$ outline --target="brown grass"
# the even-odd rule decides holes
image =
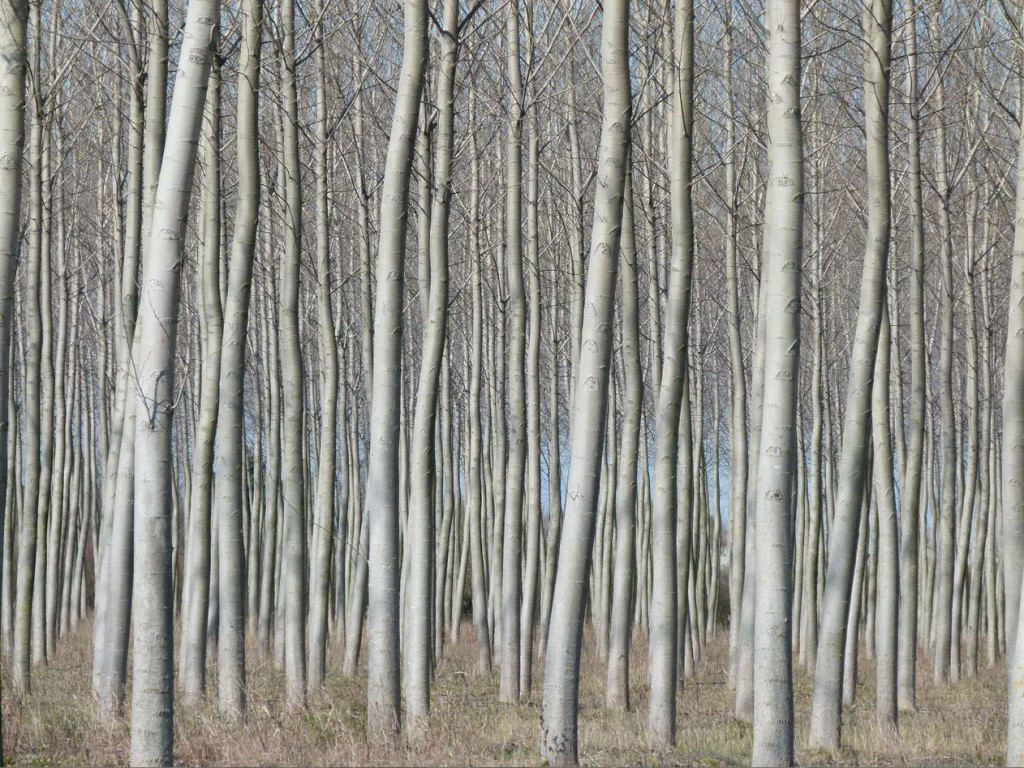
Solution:
[[[498,703],[496,679],[478,679],[473,673],[476,656],[468,627],[459,646],[447,650],[435,680],[430,734],[415,745],[384,747],[365,740],[365,677],[347,681],[334,672],[325,691],[310,698],[308,709],[295,712],[284,705],[282,672],[250,650],[249,718],[245,726],[233,729],[221,723],[212,702],[189,708],[176,704],[176,760],[183,765],[541,765],[538,745],[542,664],[538,664],[533,693],[520,707]],[[845,714],[844,747],[839,753],[812,753],[804,748],[812,680],[798,669],[795,687],[797,710],[797,760],[799,765],[997,765],[1003,762],[1006,719],[1002,669],[987,670],[954,688],[932,686],[929,668],[920,667],[919,712],[902,715],[898,735],[876,727],[873,716],[873,666],[868,659],[861,664],[862,681],[855,705]],[[726,634],[722,631],[708,647],[693,679],[687,681],[678,701],[678,746],[667,754],[648,750],[644,738],[646,715],[646,640],[638,636],[633,655],[632,711],[625,713],[608,711],[603,705],[603,667],[591,641],[587,643],[581,687],[580,745],[581,765],[732,765],[749,764],[751,727],[732,720],[732,695],[727,686]],[[128,757],[128,724],[125,719],[107,727],[97,722],[90,693],[91,628],[85,625],[64,642],[57,658],[35,672],[33,693],[19,702],[12,701],[5,668],[3,714],[4,741],[8,763],[31,765],[69,765],[126,764]],[[217,678],[211,668],[211,691]]]

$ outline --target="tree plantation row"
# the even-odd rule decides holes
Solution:
[[[596,638],[608,709],[629,710],[631,690],[643,686],[647,743],[667,751],[677,740],[677,695],[718,631],[727,632],[736,720],[750,723],[753,765],[794,763],[794,667],[813,675],[808,748],[838,751],[863,649],[875,660],[875,717],[885,733],[916,708],[918,674],[950,687],[1008,659],[1008,764],[1024,764],[1024,694],[1017,652],[1024,553],[1024,200],[1021,19],[1013,8],[980,0],[767,0],[751,4],[722,0],[502,0],[366,3],[343,0],[0,0],[0,497],[3,501],[0,639],[15,701],[30,693],[33,677],[89,615],[93,634],[92,689],[100,722],[130,718],[132,765],[172,764],[175,709],[214,700],[223,722],[240,728],[247,718],[247,670],[265,658],[283,670],[289,708],[317,707],[330,677],[365,677],[367,742],[416,744],[429,730],[432,680],[460,641],[474,644],[477,671],[510,707],[541,700],[540,755],[550,765],[577,765],[582,630]],[[642,636],[647,680],[629,680],[631,644]]]

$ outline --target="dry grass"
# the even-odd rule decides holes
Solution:
[[[291,711],[284,704],[282,675],[275,665],[250,653],[249,719],[245,726],[231,730],[220,722],[211,703],[189,708],[177,705],[176,758],[183,765],[541,765],[538,745],[541,684],[539,668],[532,697],[519,707],[497,702],[497,681],[475,678],[475,651],[468,629],[460,646],[449,648],[435,680],[431,734],[416,744],[387,747],[368,744],[365,738],[365,679],[344,680],[334,673],[325,691],[310,699],[307,711]],[[872,664],[866,660],[860,665],[864,683],[845,718],[844,749],[837,753],[813,753],[799,747],[805,743],[811,688],[810,677],[798,670],[796,683],[798,764],[871,765],[1001,765],[1004,751],[1006,714],[1001,669],[984,670],[978,678],[965,680],[956,688],[936,688],[930,684],[930,669],[920,668],[919,712],[902,715],[899,734],[883,731],[873,723]],[[646,641],[639,637],[634,648],[632,712],[612,712],[603,707],[603,668],[591,642],[587,644],[581,691],[580,748],[582,765],[732,765],[749,763],[750,727],[732,720],[732,696],[726,685],[726,634],[719,633],[678,699],[678,747],[665,754],[645,747],[646,696]],[[58,658],[35,674],[33,693],[17,703],[5,695],[3,713],[4,741],[9,763],[32,765],[126,764],[128,757],[128,723],[122,720],[108,727],[97,722],[90,693],[91,628],[86,625],[64,643]]]

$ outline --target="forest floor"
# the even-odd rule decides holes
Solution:
[[[466,625],[459,645],[447,649],[434,682],[431,735],[416,745],[387,748],[368,744],[364,736],[366,673],[347,681],[334,671],[324,692],[310,698],[308,709],[294,712],[285,706],[283,676],[273,663],[262,661],[249,649],[249,718],[244,726],[233,730],[219,722],[213,702],[189,708],[176,704],[175,756],[179,765],[542,765],[539,750],[542,665],[538,665],[532,694],[521,707],[498,703],[497,676],[484,680],[474,676],[475,653],[471,627]],[[1000,765],[1004,762],[1006,711],[1002,668],[983,669],[977,678],[966,678],[956,687],[935,687],[925,664],[919,670],[918,712],[901,715],[898,735],[874,725],[873,663],[865,658],[855,704],[845,712],[843,749],[835,753],[811,752],[805,748],[812,678],[799,668],[795,680],[797,765]],[[604,668],[589,638],[583,665],[579,740],[581,765],[747,765],[750,758],[750,727],[732,719],[733,697],[727,685],[727,632],[721,631],[709,646],[678,699],[678,745],[668,753],[649,750],[644,740],[647,706],[646,640],[638,636],[633,655],[631,712],[611,712],[603,706]],[[13,701],[4,664],[3,739],[8,765],[110,765],[128,762],[129,725],[126,719],[109,726],[97,722],[91,696],[91,626],[85,625],[64,641],[55,660],[34,672],[32,693],[20,702]],[[338,670],[339,649],[333,648],[331,670]],[[212,665],[208,677],[212,691],[217,681]]]

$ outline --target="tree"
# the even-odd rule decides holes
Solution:
[[[211,587],[211,514],[213,490],[213,462],[217,423],[223,327],[223,311],[220,292],[221,233],[220,106],[220,82],[219,65],[213,60],[206,104],[207,117],[203,132],[204,174],[202,196],[203,239],[199,281],[201,294],[200,317],[205,332],[201,341],[202,367],[199,411],[193,460],[190,504],[190,530],[187,539],[184,610],[181,675],[184,695],[187,702],[194,702],[206,694],[207,624]]]
[[[681,575],[685,586],[685,576],[677,565],[677,514],[689,518],[689,505],[677,507],[677,485],[692,483],[690,476],[677,477],[680,450],[690,452],[689,441],[680,449],[680,416],[686,392],[688,329],[694,244],[692,194],[693,76],[694,68],[694,12],[691,0],[683,0],[676,5],[674,56],[672,71],[673,95],[671,101],[671,206],[672,250],[661,380],[658,388],[654,466],[654,486],[651,535],[652,573],[650,661],[651,691],[648,725],[648,739],[654,747],[667,748],[675,743],[675,703],[677,679],[678,613],[685,600],[685,589],[680,593],[675,582]],[[689,548],[688,538],[681,545]]]
[[[934,681],[941,683],[949,683],[951,656],[952,623],[960,618],[952,616],[955,551],[955,516],[957,485],[957,443],[953,395],[954,293],[956,289],[953,279],[953,245],[950,208],[951,184],[950,180],[946,122],[941,119],[936,126],[936,153],[935,188],[940,199],[939,222],[942,274],[940,289],[941,323],[938,381],[940,418],[940,490],[937,523],[938,535],[934,601]],[[945,106],[944,75],[939,71],[936,78],[934,98],[936,112],[943,113]],[[939,15],[935,12],[929,20],[934,39],[941,41]]]
[[[407,207],[414,141],[427,59],[426,1],[404,0],[405,34],[402,63],[386,160],[381,200],[381,226],[376,275],[377,293],[373,357],[375,374],[371,413],[370,451],[367,482],[367,514],[370,519],[368,625],[368,703],[367,732],[371,737],[394,738],[400,729],[399,647],[399,577],[398,514],[399,424],[401,388],[401,357],[404,254],[407,229]]]
[[[901,596],[898,649],[898,704],[902,710],[916,709],[916,666],[918,635],[918,548],[925,428],[926,390],[926,350],[924,326],[924,215],[922,193],[918,79],[917,42],[916,23],[910,23],[906,37],[908,108],[908,171],[912,216],[910,315],[911,339],[911,386],[908,444],[901,498],[900,592]],[[908,3],[912,18],[914,13],[914,1]]]
[[[636,563],[635,559],[637,482],[637,463],[643,401],[638,312],[638,269],[633,214],[631,170],[629,166],[625,179],[624,192],[620,277],[621,281],[622,350],[625,384],[623,396],[623,423],[618,475],[615,487],[615,521],[616,541],[614,557],[614,577],[608,653],[609,657],[606,690],[606,703],[612,707],[629,708],[629,665]]]
[[[284,196],[285,246],[280,268],[279,348],[281,357],[282,391],[282,421],[281,434],[283,525],[280,603],[283,599],[286,685],[288,701],[293,706],[305,706],[306,685],[307,554],[306,549],[305,469],[302,462],[304,373],[300,346],[299,323],[300,262],[302,245],[302,201],[299,148],[299,123],[296,78],[295,0],[286,0],[281,5],[282,45],[281,72]]]
[[[0,60],[7,65],[0,68],[0,498],[5,500],[4,511],[0,512],[0,538],[9,535],[6,516],[14,513],[6,508],[9,431],[10,351],[11,330],[13,319],[16,268],[18,263],[24,138],[25,80],[28,63],[27,44],[28,2],[24,0],[6,0],[0,4]],[[8,575],[4,560],[7,550],[5,540],[0,551],[0,562]],[[0,762],[3,758],[2,727],[0,729]]]
[[[1020,584],[1024,562],[1022,555],[1024,536],[1024,484],[1020,481],[1024,473],[1024,421],[1024,127],[1019,135],[1016,177],[1015,219],[1003,383],[1003,416],[1002,481],[1004,528],[1004,560],[1006,600],[1005,618],[1006,626],[1008,713],[1006,763],[1011,766],[1024,766],[1024,640],[1024,633],[1020,626]],[[1017,32],[1024,39],[1024,33],[1018,25]]]
[[[735,686],[739,645],[740,618],[745,567],[746,499],[748,449],[746,439],[746,383],[742,349],[737,258],[738,234],[736,161],[737,147],[735,104],[733,89],[733,41],[731,4],[725,3],[723,48],[726,112],[725,198],[726,214],[726,271],[729,318],[729,347],[731,384],[732,388],[729,438],[730,460],[729,510],[730,572],[729,584],[730,612],[730,682]]]
[[[868,162],[868,221],[859,308],[851,357],[839,475],[838,499],[831,536],[822,619],[816,662],[810,738],[812,748],[837,749],[840,742],[843,693],[842,667],[859,528],[868,471],[867,459],[871,436],[871,394],[886,294],[886,274],[889,249],[888,135],[887,128],[889,40],[891,5],[879,1],[865,11],[865,24],[868,28],[865,58],[865,103]]]
[[[145,278],[140,299],[138,375],[136,406],[139,416],[136,443],[135,493],[139,525],[135,529],[134,650],[131,728],[131,763],[138,765],[172,765],[173,759],[173,600],[171,573],[171,523],[172,503],[171,418],[174,399],[174,356],[179,308],[181,244],[187,213],[219,12],[218,0],[192,0],[188,7],[181,54],[168,121],[168,133],[155,196],[151,241],[143,267]]]
[[[446,341],[446,325],[448,309],[448,249],[453,145],[454,141],[454,99],[456,66],[458,61],[459,9],[456,0],[447,0],[444,7],[441,71],[437,84],[437,103],[438,109],[433,181],[436,191],[432,198],[429,237],[429,287],[424,334],[424,349],[417,392],[410,473],[411,490],[409,525],[411,569],[405,651],[406,697],[410,731],[420,736],[426,731],[430,692],[432,576],[435,513],[433,488],[441,479],[434,461],[439,378]]]
[[[597,184],[576,392],[573,401],[568,489],[546,651],[541,750],[543,758],[551,765],[575,765],[578,760],[578,696],[586,586],[594,541],[603,444],[607,416],[614,292],[617,275],[632,112],[628,48],[629,0],[611,0],[605,3],[602,30],[602,69],[604,100]]]
[[[244,26],[238,82],[237,137],[239,199],[233,232],[226,299],[224,305],[224,335],[221,353],[217,442],[216,452],[218,469],[215,506],[218,526],[220,611],[218,642],[218,709],[228,720],[244,718],[246,709],[244,540],[243,533],[245,467],[244,460],[243,405],[246,334],[248,326],[257,224],[260,208],[258,133],[258,109],[262,16],[262,0],[247,0],[244,9]],[[254,534],[250,532],[249,558],[255,559]]]
[[[124,704],[132,601],[134,549],[134,475],[137,399],[132,392],[138,351],[136,345],[138,329],[139,273],[152,231],[153,203],[164,145],[166,106],[168,27],[167,2],[156,0],[149,8],[139,9],[128,28],[135,30],[131,66],[133,89],[131,112],[131,172],[120,291],[117,304],[118,376],[113,432],[108,450],[102,513],[106,543],[102,548],[94,644],[94,691],[98,696],[100,717],[107,720],[120,715]],[[141,66],[143,39],[149,44],[145,78]],[[145,83],[144,106],[141,87]]]
[[[898,582],[898,530],[893,479],[893,456],[889,401],[890,335],[889,311],[887,305],[883,310],[875,379],[873,383],[872,408],[873,453],[874,459],[873,473],[878,525],[878,548],[876,643],[876,716],[880,726],[896,727],[898,714],[897,685],[897,623],[900,598]]]
[[[757,483],[757,526],[754,703],[752,765],[791,765],[793,761],[792,617],[792,532],[797,459],[796,410],[800,331],[800,283],[802,252],[803,188],[803,159],[800,86],[801,25],[799,3],[794,0],[773,0],[767,5],[768,51],[768,136],[769,173],[765,204],[765,246],[763,274],[765,297],[765,363],[762,425]]]
[[[897,615],[899,598],[898,587],[898,530],[893,479],[892,441],[889,404],[890,354],[889,309],[883,298],[871,405],[874,465],[873,472],[878,525],[877,650],[877,678],[876,713],[880,725],[895,726],[897,715]],[[889,142],[889,96],[891,53],[892,0],[873,0],[864,10],[865,62],[864,67],[868,205],[868,248],[883,252],[883,259],[886,263],[891,237],[891,204]]]
[[[472,263],[470,288],[472,296],[468,402],[468,466],[467,493],[473,622],[476,632],[477,654],[477,675],[490,674],[492,660],[487,618],[488,605],[484,559],[486,546],[483,489],[483,443],[481,420],[481,395],[483,359],[483,335],[482,254],[479,240],[480,224],[480,171],[475,132],[470,131],[471,158],[469,201],[469,245]],[[470,89],[468,112],[473,119],[476,114],[475,90]]]
[[[501,593],[502,629],[501,675],[500,696],[503,701],[518,701],[520,693],[520,629],[522,594],[522,545],[521,536],[526,460],[526,294],[523,276],[522,219],[522,141],[525,91],[523,87],[520,54],[520,13],[518,0],[510,0],[507,12],[507,55],[510,96],[507,147],[507,176],[505,237],[509,318],[507,327],[509,348],[507,369],[509,408],[508,450],[505,483]]]
[[[26,337],[24,431],[25,490],[17,570],[17,589],[15,615],[13,685],[21,694],[31,691],[30,659],[34,587],[38,541],[45,537],[45,526],[39,531],[38,506],[41,484],[41,351],[43,330],[40,303],[41,281],[49,276],[42,273],[43,261],[43,103],[40,91],[42,78],[40,45],[35,45],[31,57],[31,106],[28,154],[30,172],[27,252],[24,298],[27,308],[25,323]],[[40,7],[33,4],[30,11],[33,30],[40,29]]]
[[[322,4],[318,9],[316,31],[316,140],[315,149],[316,181],[316,244],[318,287],[317,303],[318,311],[319,342],[323,368],[321,390],[321,425],[314,514],[309,591],[309,688],[322,686],[326,678],[326,663],[330,566],[334,542],[336,450],[339,378],[338,349],[332,304],[332,282],[330,258],[330,210],[329,205],[327,80],[323,9]]]

